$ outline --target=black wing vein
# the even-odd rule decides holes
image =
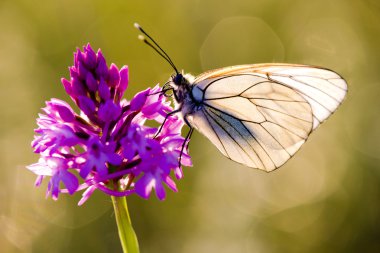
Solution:
[[[334,100],[339,104],[341,102],[338,100],[334,97],[324,91],[313,86],[303,81],[295,79],[295,77],[299,77],[297,76],[289,76],[289,78],[295,81],[303,84],[311,88],[320,92],[321,92]],[[323,79],[324,80],[328,81],[329,80]],[[314,78],[316,78],[315,76]]]
[[[289,129],[279,124],[278,123],[267,119],[267,118],[260,110],[259,112],[265,119],[265,121],[261,122],[259,122],[248,120],[238,118],[230,114],[215,107],[211,105],[204,103],[204,105],[229,116],[236,119],[240,121],[252,123],[256,124],[260,124],[260,125],[265,122],[269,122],[279,126],[284,129],[297,136],[303,139],[305,138],[301,136],[300,136]],[[306,122],[311,123],[310,121],[303,120]],[[284,115],[288,115],[289,116],[288,114],[284,114]],[[257,106],[256,104],[253,105]],[[297,117],[296,119],[298,119]],[[301,118],[300,120],[302,120]]]
[[[263,150],[269,158],[273,164],[274,166],[275,164],[275,163],[267,152],[257,139],[252,134],[250,130],[246,128],[246,127],[243,123],[242,125],[250,135],[258,144]],[[252,158],[244,149],[228,132],[214,119],[214,120],[228,135],[243,151],[249,158],[252,161],[257,165],[256,163]],[[244,141],[244,138],[240,132],[232,125],[221,117],[210,110],[208,111],[210,112],[221,120],[223,121],[233,128],[242,138]],[[258,154],[253,146],[247,141],[246,141],[258,158],[263,166],[265,167],[265,164],[261,158]],[[208,112],[206,109],[206,113],[211,117],[214,118]],[[234,118],[239,121],[239,120],[234,117],[230,115],[233,119]]]
[[[283,82],[279,81],[276,80],[271,78],[272,77],[268,77],[270,80],[279,84],[287,87],[298,92],[314,101],[315,102],[325,109],[331,114],[332,114],[332,111],[328,108],[319,102],[317,101],[312,97],[299,90],[294,88]]]
[[[220,138],[217,134],[217,133],[214,128],[210,121],[209,122],[209,118],[206,115],[206,110],[204,109],[202,109],[202,112],[206,119],[208,123],[212,129],[219,141],[225,152],[227,156],[227,157],[231,159],[227,152],[227,151],[223,143],[220,139]]]

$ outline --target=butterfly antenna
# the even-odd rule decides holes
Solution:
[[[153,42],[153,44],[144,37],[145,36],[140,35],[137,37],[141,40],[156,51],[156,52],[168,62],[175,71],[177,75],[179,72],[175,65],[169,56],[158,44],[150,35],[145,32],[139,24],[136,23],[134,24],[135,28],[136,28],[146,36]]]

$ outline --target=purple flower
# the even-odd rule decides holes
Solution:
[[[73,194],[79,191],[83,191],[82,198],[78,204],[83,204],[92,194],[97,189],[114,196],[125,196],[135,193],[144,198],[148,198],[153,189],[159,199],[164,199],[166,195],[164,185],[174,191],[178,191],[172,176],[172,172],[178,180],[184,176],[180,165],[191,166],[191,161],[185,148],[181,158],[181,165],[179,164],[181,150],[185,141],[181,134],[181,129],[184,125],[182,120],[174,115],[168,118],[159,133],[156,127],[152,128],[145,125],[146,121],[154,121],[162,125],[167,114],[173,110],[170,104],[160,92],[161,88],[157,86],[152,89],[147,89],[137,94],[129,101],[122,98],[128,86],[129,80],[128,66],[124,66],[120,69],[114,64],[108,66],[101,50],[96,53],[88,44],[83,51],[78,49],[74,54],[74,65],[70,67],[70,79],[62,79],[62,84],[68,94],[81,111],[78,115],[66,102],[54,98],[48,102],[37,120],[38,127],[32,145],[34,152],[40,154],[39,162],[26,167],[38,176],[35,184],[39,187],[45,178],[49,178],[47,193],[57,200],[60,193],[66,193]],[[118,182],[125,189],[121,190],[116,187]]]
[[[42,176],[51,176],[51,179],[48,185],[48,189],[47,194],[51,193],[53,199],[57,199],[59,192],[59,185],[61,180],[66,187],[69,193],[72,194],[77,190],[78,186],[78,180],[75,175],[68,171],[69,165],[71,163],[70,159],[66,159],[62,157],[56,157],[48,156],[40,158],[38,163],[26,167],[38,175]],[[39,179],[37,185],[41,183]]]
[[[171,180],[169,176],[171,168],[175,168],[178,163],[177,159],[178,155],[169,152],[165,152],[165,150],[159,142],[154,142],[150,144],[151,149],[141,154],[142,161],[140,165],[140,169],[143,173],[139,181],[136,182],[135,189],[138,195],[144,198],[148,198],[153,188],[156,190],[156,194],[159,199],[165,199],[165,192],[162,183],[166,183],[173,191],[177,191],[176,186],[173,180]]]
[[[87,151],[81,155],[77,157],[77,161],[79,165],[80,175],[82,178],[86,178],[90,172],[95,171],[101,176],[107,176],[108,172],[107,164],[112,165],[121,165],[122,159],[119,154],[115,153],[116,143],[108,143],[104,145],[99,139],[95,137],[91,137],[86,144]]]

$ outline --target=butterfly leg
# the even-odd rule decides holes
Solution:
[[[172,81],[167,81],[169,82],[166,82],[163,86],[161,90],[153,93],[148,94],[148,96],[156,95],[157,94],[161,94],[165,96],[165,97],[169,97],[172,96],[165,93],[168,91],[173,91],[173,87],[170,86],[170,82]]]
[[[176,109],[178,110],[175,110],[171,112],[166,114],[165,118],[159,129],[155,135],[154,138],[156,138],[161,131],[165,123],[170,116],[181,111],[181,109]]]
[[[190,142],[190,139],[194,130],[195,129],[191,126],[186,117],[184,117],[185,124],[186,123],[189,127],[190,129],[187,134],[184,141],[182,146],[181,149],[179,157],[179,168],[181,165],[182,155],[184,151],[186,145],[187,150]]]

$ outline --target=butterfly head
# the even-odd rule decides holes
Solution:
[[[179,73],[179,72],[172,75],[169,81],[170,85],[173,89],[180,89],[178,88],[183,87],[186,89],[190,88],[194,80],[194,76],[190,75],[192,74],[187,74]]]
[[[184,78],[182,74],[180,73],[175,74],[172,78],[172,82],[177,86],[180,86],[182,83]]]
[[[194,78],[193,76],[189,74],[177,73],[170,78],[169,83],[170,86],[173,92],[174,97],[176,101],[176,102],[181,103],[186,99],[191,90],[191,83],[193,82]]]

